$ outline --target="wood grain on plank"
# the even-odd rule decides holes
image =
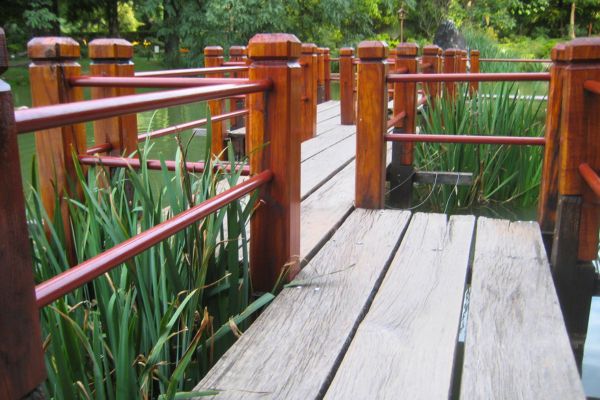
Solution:
[[[336,145],[343,140],[355,135],[355,128],[352,126],[342,126],[338,124],[337,126],[325,135],[320,135],[302,143],[302,162],[303,162],[311,158],[317,154],[331,147]]]
[[[327,244],[301,272],[296,279],[298,286],[286,288],[238,341],[217,363],[200,383],[195,390],[216,389],[222,391],[214,398],[221,399],[312,399],[322,395],[340,353],[344,351],[356,326],[360,321],[373,295],[373,289],[380,281],[410,217],[410,212],[391,210],[355,210]]]
[[[448,222],[446,215],[417,213],[413,216],[405,236],[367,315],[361,324],[324,399],[447,399],[451,389],[453,365],[475,220],[474,216],[452,216]]]
[[[461,387],[461,399],[581,399],[585,398],[564,324],[541,237],[537,223],[517,222],[479,218],[477,230],[463,372]]]
[[[354,136],[351,136],[335,144],[336,145],[325,150],[308,159],[301,164],[301,196],[303,200],[327,181],[355,158],[355,141]]]

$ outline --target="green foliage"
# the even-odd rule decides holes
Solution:
[[[251,303],[245,227],[254,205],[253,196],[248,202],[237,201],[183,230],[43,309],[41,315],[48,379],[46,387],[49,397],[58,399],[185,398],[207,370],[235,339],[231,329],[244,328],[249,318],[274,297],[269,293]],[[67,199],[70,212],[69,228],[73,232],[75,260],[81,262],[215,195],[218,183],[233,185],[239,180],[239,173],[213,172],[210,166],[200,175],[189,174],[181,167],[185,159],[184,145],[180,145],[176,158],[178,168],[173,174],[165,169],[155,174],[144,167],[138,171],[120,169],[113,174],[108,185],[103,168],[89,168],[86,174],[80,165],[76,166],[83,197]],[[69,268],[61,217],[51,221],[45,212],[37,191],[33,189],[27,210],[33,249],[36,281],[45,280]],[[161,191],[155,192],[152,188],[151,179],[161,180]],[[139,156],[143,161],[149,150],[147,145]],[[195,396],[215,394],[195,392]]]
[[[519,208],[530,207],[536,203],[542,165],[542,148],[535,146],[476,145],[423,143],[415,146],[415,164],[418,169],[429,171],[472,172],[474,176],[473,186],[433,185],[421,186],[416,201],[435,211],[448,212],[508,203]],[[467,85],[458,85],[456,99],[443,98],[426,108],[419,122],[421,133],[430,133],[454,135],[535,136],[542,136],[544,127],[543,119],[545,103],[523,95],[517,86],[505,84],[481,84],[481,91],[471,98]]]

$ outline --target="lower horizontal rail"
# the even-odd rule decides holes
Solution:
[[[125,168],[130,167],[134,169],[141,169],[141,164],[140,159],[109,156],[78,155],[79,162],[84,165],[101,165],[106,167]],[[186,162],[185,167],[188,172],[203,172],[206,167],[205,162]],[[146,167],[150,170],[162,170],[161,161],[151,159],[146,161]],[[231,173],[232,167],[231,163],[222,163],[213,165],[213,170],[224,170]],[[233,167],[237,171],[241,170],[241,175],[246,176],[250,174],[249,166],[238,164]],[[177,165],[175,161],[169,160],[164,161],[167,170],[171,171],[175,171]]]
[[[406,117],[406,113],[407,112],[403,111],[399,113],[398,113],[388,120],[387,125],[387,127],[388,129],[394,126],[404,119]]]
[[[96,145],[87,149],[85,154],[92,155],[98,153],[103,153],[111,151],[113,148],[112,144],[108,143],[103,143],[105,144]]]
[[[248,66],[228,66],[224,67],[216,67],[194,68],[182,69],[166,70],[154,71],[136,72],[135,75],[137,77],[166,77],[173,76],[171,77],[182,76],[194,76],[219,73],[243,72],[248,71]]]
[[[600,178],[596,172],[586,163],[584,163],[579,165],[578,169],[583,179],[594,193],[596,196],[600,197]]]
[[[600,82],[598,81],[588,80],[584,82],[584,88],[589,92],[598,95],[600,95]]]
[[[541,146],[545,145],[545,137],[529,137],[507,136],[495,136],[473,135],[456,135],[448,134],[444,135],[436,134],[385,134],[386,141],[401,142],[422,142],[445,143],[483,144],[516,145],[537,145]]]
[[[151,228],[56,276],[36,286],[36,301],[38,308],[42,308],[79,287],[89,282],[144,251],[155,245],[232,202],[250,193],[259,187],[269,182],[274,175],[270,170],[266,170],[210,199],[199,204]]]
[[[244,84],[251,83],[251,80],[244,78],[205,78],[183,77],[113,77],[91,76],[78,76],[69,78],[69,84],[73,86],[84,87],[112,87],[135,88],[182,88],[208,86],[226,84]]]
[[[391,83],[398,82],[475,82],[526,81],[550,81],[550,73],[444,73],[442,74],[391,74],[387,75],[387,81]]]
[[[157,138],[180,132],[200,126],[207,124],[209,119],[204,118],[198,120],[176,125],[140,135],[138,135],[138,142],[144,141],[144,140]],[[212,117],[211,121],[217,122],[246,115],[249,113],[249,109],[243,109],[219,115]]]

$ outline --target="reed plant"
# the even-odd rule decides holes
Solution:
[[[58,399],[169,399],[216,394],[212,392],[192,392],[193,387],[222,353],[231,345],[253,315],[272,300],[273,294],[267,293],[252,301],[248,267],[246,227],[254,205],[254,195],[242,201],[237,201],[192,225],[41,310],[41,317],[48,378],[45,387],[47,397]],[[204,159],[209,160],[207,169],[201,174],[188,173],[182,166],[186,158],[186,144],[179,143],[176,155],[177,167],[175,172],[168,172],[164,163],[161,171],[118,169],[107,175],[104,168],[75,165],[82,196],[66,198],[70,214],[68,229],[73,239],[73,252],[68,251],[61,217],[50,220],[42,205],[35,175],[27,208],[36,280],[40,282],[68,269],[72,260],[79,263],[217,194],[219,185],[235,185],[240,178],[240,172],[225,173],[223,169],[212,170],[218,160],[211,160],[208,148]],[[138,155],[143,160],[151,149],[147,142]],[[57,195],[56,204],[58,210],[60,200]]]
[[[415,202],[430,210],[441,212],[458,212],[482,207],[498,210],[503,205],[519,208],[529,208],[536,204],[541,174],[543,152],[540,146],[446,144],[420,143],[415,146],[415,165],[418,170],[434,171],[473,172],[473,184],[469,186],[445,185],[423,185],[417,187]],[[434,105],[427,104],[419,120],[419,129],[422,134],[520,136],[543,136],[546,101],[540,101],[531,96],[523,96],[516,84],[489,84],[489,89],[470,95],[467,85],[458,85],[455,98],[444,97],[436,100]]]

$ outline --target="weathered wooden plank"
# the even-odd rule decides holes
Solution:
[[[340,106],[340,101],[336,100],[332,100],[317,105],[317,112],[319,113],[332,108],[339,108]]]
[[[216,389],[220,391],[217,399],[311,399],[322,395],[338,360],[338,355],[344,351],[352,334],[355,330],[371,300],[374,287],[378,285],[407,224],[410,214],[404,211],[388,210],[355,210],[327,244],[299,274],[296,281],[297,286],[285,288],[267,309],[238,341],[217,363],[200,383],[195,390]]]
[[[318,123],[321,122],[331,119],[336,119],[339,125],[339,114],[340,116],[339,102],[337,102],[336,106],[322,110],[319,110],[317,114],[317,119]]]
[[[480,218],[478,222],[465,350],[465,355],[461,387],[461,399],[581,399],[585,398],[563,321],[539,229],[538,223],[518,222]]]
[[[301,203],[301,253],[302,261],[311,259],[324,243],[335,231],[353,208],[355,163],[352,162],[343,169]]]
[[[413,216],[404,239],[366,316],[359,328],[326,394],[324,399],[448,399],[451,388],[453,367],[475,220],[474,216],[452,216],[448,222],[446,215],[417,213]]]
[[[329,148],[304,161],[301,165],[301,198],[304,199],[331,178],[335,174],[355,158],[355,140],[353,135],[339,142],[336,146]]]
[[[313,138],[302,143],[302,162],[303,162],[311,158],[317,154],[331,147],[336,145],[343,140],[350,137],[354,137],[355,133],[355,128],[352,126],[343,126],[338,124],[335,128],[330,131],[325,135],[320,135]]]

